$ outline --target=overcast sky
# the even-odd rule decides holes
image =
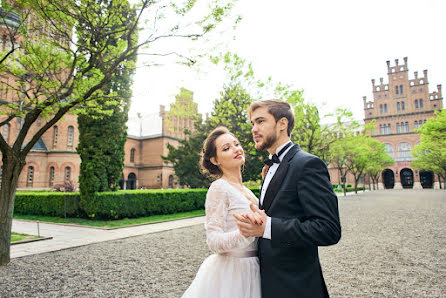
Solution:
[[[394,65],[396,59],[403,63],[403,57],[408,57],[409,78],[414,78],[413,72],[418,71],[420,77],[424,69],[428,70],[429,92],[436,90],[437,84],[443,84],[443,94],[446,94],[446,34],[446,0],[385,0],[363,1],[333,0],[309,1],[283,0],[270,1],[261,0],[242,0],[237,5],[237,10],[243,16],[243,20],[235,32],[236,39],[225,43],[227,48],[252,63],[256,74],[261,78],[271,76],[274,80],[293,85],[296,88],[305,90],[305,98],[319,106],[323,113],[331,112],[337,107],[349,107],[357,119],[363,119],[363,95],[372,100],[371,78],[378,81],[381,76],[387,84],[387,59]],[[193,91],[201,113],[211,112],[214,100],[218,97],[225,79],[217,68],[208,68],[197,71],[171,64],[155,68],[139,67],[134,79],[132,105],[130,113],[131,118],[138,112],[145,114],[158,112],[160,104],[169,105],[182,86]],[[227,35],[232,36],[234,31]]]

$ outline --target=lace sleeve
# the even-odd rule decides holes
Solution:
[[[225,232],[225,221],[227,220],[229,203],[228,198],[228,193],[220,186],[212,184],[207,194],[205,206],[206,210],[206,229],[207,243],[211,251],[215,253],[221,253],[237,249],[241,249],[246,247],[254,241],[255,237],[243,237],[238,229],[230,232]]]

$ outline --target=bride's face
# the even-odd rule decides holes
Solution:
[[[215,139],[216,153],[216,157],[214,160],[210,160],[215,164],[218,165],[223,172],[226,169],[230,169],[234,168],[239,167],[245,163],[245,158],[243,149],[238,141],[235,137],[230,134],[224,134]]]

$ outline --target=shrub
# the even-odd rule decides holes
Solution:
[[[97,193],[86,203],[80,203],[80,193],[43,192],[16,192],[15,213],[20,214],[52,216],[63,217],[66,209],[66,215],[70,217],[80,217],[102,219],[113,219],[143,217],[153,215],[169,214],[204,209],[207,189],[181,189],[177,190],[126,190],[114,192],[107,192]],[[259,194],[259,187],[250,188],[257,197]]]
[[[79,193],[44,192],[40,191],[41,192],[22,191],[24,192],[17,192],[15,197],[14,210],[15,213],[20,214],[37,215],[62,217],[65,215],[71,217],[81,217],[82,212],[79,206]]]

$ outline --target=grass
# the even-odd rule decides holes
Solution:
[[[42,237],[31,235],[19,233],[12,232],[11,235],[11,242],[15,242],[25,240],[29,240],[33,239],[42,238]]]
[[[146,217],[134,218],[127,218],[116,220],[96,220],[92,219],[72,218],[51,217],[47,216],[21,215],[14,215],[13,219],[20,219],[38,221],[43,222],[60,223],[82,225],[106,228],[114,228],[123,227],[141,224],[161,222],[170,220],[186,218],[204,215],[206,210],[194,210],[196,211],[185,212],[173,214],[161,215],[155,215]]]

